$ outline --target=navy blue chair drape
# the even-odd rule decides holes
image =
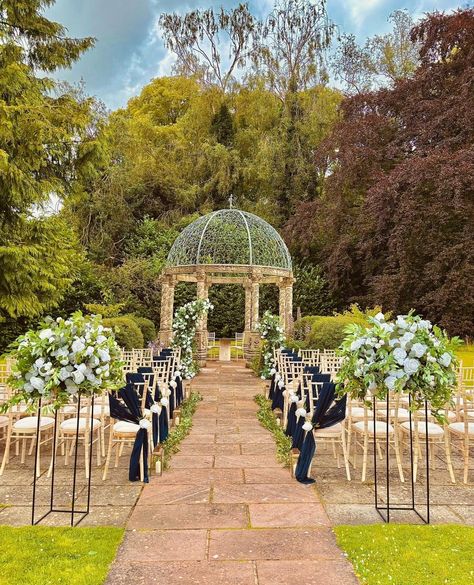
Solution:
[[[314,428],[326,428],[334,425],[343,420],[345,416],[347,397],[345,394],[340,400],[335,400],[336,396],[336,388],[334,383],[330,382],[325,382],[320,390],[319,395],[312,418],[312,423]],[[313,479],[307,477],[311,461],[314,456],[316,448],[316,444],[312,430],[305,433],[296,468],[295,475],[296,479],[301,483],[314,483]]]

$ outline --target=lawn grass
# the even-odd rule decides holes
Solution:
[[[463,345],[457,353],[457,356],[460,361],[462,361],[462,365],[465,367],[470,367],[474,366],[474,345]]]
[[[429,526],[419,526],[390,524],[386,525],[354,526],[339,526],[335,528],[338,544],[347,553],[362,584],[367,585],[467,585],[474,582],[474,527],[451,525]]]
[[[124,529],[115,527],[72,528],[52,527],[22,527],[0,526],[0,585],[102,585],[105,580],[108,570],[123,536]]]

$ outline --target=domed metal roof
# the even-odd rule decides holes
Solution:
[[[171,267],[208,264],[223,265],[262,266],[292,270],[291,258],[286,245],[276,230],[264,220],[253,214],[233,208],[215,211],[199,218],[184,229],[175,241],[168,255],[167,265]]]

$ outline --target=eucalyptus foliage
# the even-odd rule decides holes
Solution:
[[[341,393],[348,393],[351,397],[367,400],[371,395],[383,400],[390,391],[406,392],[411,395],[413,408],[419,408],[427,400],[435,416],[442,420],[442,411],[451,399],[457,380],[455,351],[462,342],[456,337],[450,339],[446,333],[438,327],[411,312],[407,315],[399,315],[395,321],[386,321],[383,312],[369,318],[370,326],[364,327],[358,324],[352,324],[347,327],[347,334],[339,353],[344,358],[338,376],[338,388]]]
[[[9,355],[15,359],[9,383],[14,388],[14,394],[10,402],[15,404],[23,401],[33,406],[40,399],[52,400],[54,408],[58,408],[79,394],[89,396],[120,387],[123,383],[123,373],[120,350],[110,329],[104,327],[100,316],[83,316],[79,311],[66,320],[60,317],[55,320],[50,317],[45,318],[37,330],[31,330],[17,339]]]
[[[198,366],[193,356],[194,343],[194,339],[198,322],[213,306],[208,299],[198,299],[181,306],[175,313],[173,321],[173,337],[172,346],[176,348],[181,348],[181,374],[184,379],[190,379],[194,377],[198,371]]]

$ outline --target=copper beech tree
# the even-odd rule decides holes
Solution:
[[[454,333],[472,336],[474,329],[474,249],[472,245],[474,217],[474,119],[472,112],[474,97],[474,9],[463,9],[450,14],[432,13],[411,30],[412,41],[419,44],[419,65],[412,78],[398,80],[392,88],[358,94],[345,100],[342,105],[343,119],[318,150],[316,163],[325,179],[322,197],[301,205],[286,227],[287,235],[297,252],[324,263],[332,291],[342,303],[357,301],[364,305],[382,303],[385,309],[403,312],[413,308]]]

